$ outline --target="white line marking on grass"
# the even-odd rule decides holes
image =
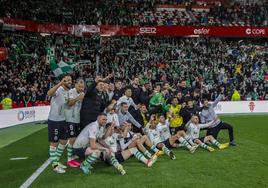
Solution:
[[[19,187],[22,188],[28,188],[34,181],[46,168],[50,163],[51,162],[50,159],[47,159],[32,175]]]
[[[10,158],[10,160],[24,160],[29,158],[27,157],[13,157],[15,158]]]

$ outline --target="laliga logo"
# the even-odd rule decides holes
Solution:
[[[254,35],[265,35],[265,29],[255,29],[247,28],[245,31],[246,34],[249,35],[253,34]]]
[[[19,111],[17,115],[17,119],[20,121],[22,121],[26,119],[35,118],[35,110],[29,110],[31,111],[27,110],[25,111]]]
[[[17,115],[17,119],[20,121],[22,121],[24,119],[24,115],[23,111],[19,111]]]
[[[250,102],[248,106],[249,106],[250,111],[253,112],[255,107],[255,103],[254,102]]]
[[[156,34],[157,30],[155,27],[141,27],[139,31],[139,33],[144,34],[142,33],[151,34]]]
[[[210,30],[211,29],[202,28],[200,29],[194,29],[194,34],[197,35],[205,35],[209,34]]]

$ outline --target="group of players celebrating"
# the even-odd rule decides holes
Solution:
[[[115,90],[108,82],[112,75],[105,78],[96,77],[95,82],[85,89],[85,82],[81,79],[76,79],[74,88],[72,88],[72,77],[69,75],[65,75],[62,80],[48,91],[48,95],[51,96],[51,106],[48,121],[48,135],[50,144],[49,153],[53,170],[58,173],[65,173],[67,166],[71,167],[79,167],[83,173],[88,174],[92,172],[94,163],[99,160],[113,166],[122,175],[126,174],[122,164],[126,160],[133,156],[147,167],[151,167],[157,160],[160,155],[167,155],[172,160],[176,159],[173,149],[182,147],[188,149],[190,153],[194,153],[198,147],[213,152],[216,148],[223,149],[231,145],[235,146],[233,135],[233,126],[221,121],[215,113],[214,108],[220,100],[224,99],[224,90],[221,91],[215,101],[211,104],[205,99],[198,102],[192,100],[197,98],[196,91],[191,92],[187,91],[186,97],[182,95],[184,91],[184,83],[180,86],[179,91],[170,89],[166,82],[164,85],[156,84],[153,91],[149,94],[148,85],[141,88],[139,85],[139,78],[135,78],[130,86],[122,88],[122,81],[115,81]],[[223,129],[227,129],[229,133],[230,142],[222,144],[216,141],[219,131]],[[60,163],[60,159],[66,147],[67,149],[67,165]],[[136,104],[134,98],[141,97],[147,102]],[[200,129],[207,129],[207,133],[205,137],[200,137]]]

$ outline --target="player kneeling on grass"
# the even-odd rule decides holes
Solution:
[[[135,157],[136,158],[145,164],[146,166],[151,167],[156,160],[150,159],[148,159],[135,147],[129,149],[123,150],[120,151],[120,148],[117,141],[120,139],[121,135],[117,133],[115,133],[115,127],[113,124],[109,123],[106,126],[106,132],[104,137],[104,141],[111,149],[115,154],[115,156],[119,163],[121,163],[125,161],[134,155]],[[106,158],[107,157],[103,156],[104,160],[106,160]]]
[[[123,128],[122,127],[123,131],[122,136],[119,141],[121,149],[124,150],[133,148],[137,148],[140,152],[142,152],[144,156],[145,156],[149,159],[152,159],[153,161],[157,160],[157,155],[158,157],[159,150],[154,146],[146,135],[136,134],[130,131],[132,127],[130,123],[125,122]],[[154,153],[153,155],[143,146],[145,145],[151,149]]]
[[[211,152],[215,150],[215,149],[207,145],[206,144],[206,143],[210,143],[219,148],[220,149],[224,149],[228,147],[229,145],[229,143],[221,144],[212,136],[211,135],[200,138],[199,137],[200,133],[200,129],[205,128],[212,126],[215,120],[212,121],[206,124],[199,124],[199,119],[197,115],[193,115],[191,118],[191,119],[187,124],[186,126],[187,130],[186,134],[196,143],[201,147]]]
[[[171,135],[169,127],[169,120],[164,118],[166,117],[164,115],[160,115],[159,118],[159,123],[158,123],[156,128],[160,135],[160,137],[164,144],[169,148],[174,147],[178,147],[182,146],[187,148],[193,154],[198,146],[197,144],[193,143],[189,136],[186,135],[185,131],[182,130],[177,132],[173,135]],[[177,144],[178,141],[181,144]],[[169,143],[174,143],[172,144]]]
[[[84,158],[85,156],[85,160],[81,163],[80,168],[83,172],[83,173],[87,174],[91,173],[92,167],[92,166],[97,160],[100,156],[101,152],[104,152],[108,157],[112,165],[123,175],[126,173],[122,166],[119,163],[116,159],[113,152],[97,143],[97,140],[101,134],[100,129],[101,126],[105,126],[107,121],[107,117],[106,114],[102,113],[98,116],[97,121],[91,123],[85,127],[76,139],[73,146],[74,154],[75,155],[79,156],[80,158]]]

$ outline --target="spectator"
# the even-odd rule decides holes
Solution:
[[[235,89],[233,95],[232,93],[232,97],[231,100],[234,101],[240,101],[241,99],[241,97],[238,91],[238,90]]]

